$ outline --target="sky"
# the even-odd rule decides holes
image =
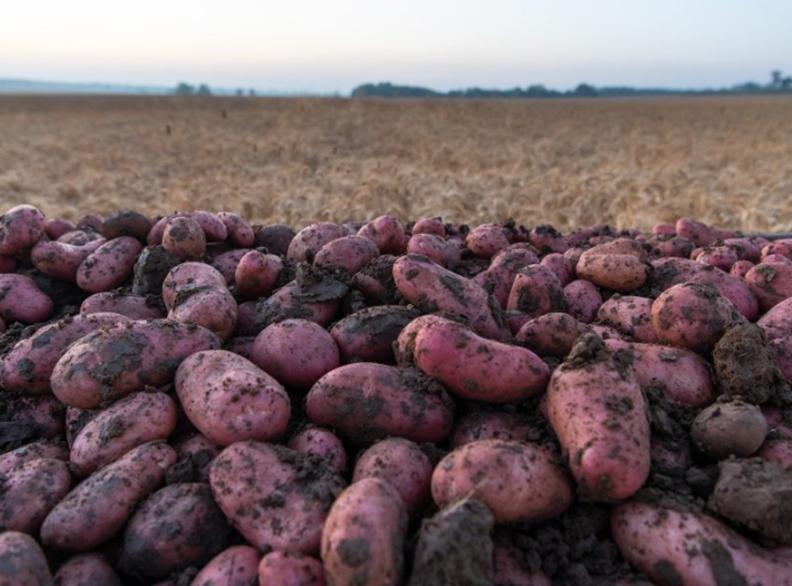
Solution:
[[[564,90],[584,81],[597,85],[629,85],[645,87],[722,87],[749,80],[766,81],[772,68],[792,72],[792,0],[388,0],[211,0],[0,0],[0,78],[158,85],[174,86],[179,80],[225,87],[250,87],[288,92],[346,92],[362,82],[385,81],[422,85],[442,90],[472,86],[504,88],[539,83]]]

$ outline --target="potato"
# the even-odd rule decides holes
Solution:
[[[249,248],[253,246],[255,242],[255,234],[250,224],[241,216],[233,212],[224,211],[215,214],[223,223],[227,230],[227,239],[233,246],[241,248]]]
[[[177,421],[177,407],[169,396],[161,392],[139,392],[126,396],[100,412],[83,426],[72,442],[69,459],[72,472],[79,477],[87,476],[96,470],[116,460],[135,447],[153,440],[167,439],[175,429]]]
[[[612,352],[627,352],[623,357],[630,361],[637,381],[643,389],[660,389],[668,400],[681,404],[699,408],[709,404],[715,399],[715,388],[709,364],[697,354],[689,350],[654,344],[631,343],[620,340],[610,339],[604,341],[606,348]]]
[[[144,501],[129,520],[124,535],[119,558],[119,567],[127,574],[151,580],[160,579],[191,566],[200,567],[230,544],[232,531],[222,512],[214,502],[210,487],[203,483],[177,483],[165,487],[155,492]]]
[[[497,224],[481,224],[473,229],[467,234],[465,242],[469,250],[477,256],[484,258],[491,258],[510,244],[509,236],[509,232],[504,226]]]
[[[39,458],[20,465],[2,477],[2,491],[0,495],[0,531],[11,530],[36,535],[44,519],[49,512],[69,491],[71,479],[67,465],[61,460],[49,458]]]
[[[235,283],[236,271],[242,258],[252,249],[234,249],[219,253],[211,257],[210,265],[223,275],[226,285],[230,286]]]
[[[730,271],[731,267],[739,260],[739,253],[735,248],[727,245],[713,246],[706,247],[693,259],[698,262],[714,266],[726,271]]]
[[[698,450],[713,460],[721,460],[733,455],[743,458],[751,456],[761,447],[768,433],[768,425],[759,407],[738,400],[727,402],[719,402],[700,411],[694,420],[691,429],[691,437]]]
[[[699,352],[706,352],[712,349],[728,327],[742,319],[735,307],[712,286],[689,282],[676,285],[664,291],[652,304],[651,313],[652,326],[659,341],[665,344],[687,348]]]
[[[564,304],[568,313],[583,323],[589,323],[593,322],[599,310],[603,303],[602,297],[597,286],[588,281],[578,279],[568,283],[563,289]]]
[[[647,575],[656,584],[689,584],[699,586],[717,586],[723,584],[762,584],[784,586],[792,584],[792,557],[759,547],[714,518],[702,513],[678,511],[664,506],[638,502],[628,502],[613,508],[611,516],[611,528],[614,539],[625,559]]]
[[[103,237],[109,240],[122,236],[130,236],[142,242],[146,241],[147,236],[151,229],[152,223],[147,217],[140,213],[132,210],[120,210],[112,214],[103,220],[100,231]]]
[[[98,248],[105,243],[104,237],[81,245],[74,245],[62,242],[45,240],[38,241],[31,251],[31,262],[39,271],[51,277],[66,281],[75,282],[79,268],[83,261]]]
[[[75,230],[75,226],[71,221],[61,218],[49,218],[45,220],[45,226],[44,228],[46,236],[53,240],[57,240],[62,235]]]
[[[92,241],[98,240],[102,242],[107,241],[98,232],[90,229],[88,230],[77,229],[65,233],[58,237],[57,241],[69,244],[80,246]]]
[[[779,303],[792,296],[792,263],[767,262],[765,261],[751,268],[744,277],[746,283],[757,298],[761,309],[766,312]]]
[[[2,567],[2,574],[0,574],[0,586],[53,586],[54,584],[45,555],[39,546],[33,538],[23,533],[14,531],[7,531],[0,534],[0,567]]]
[[[309,425],[291,437],[287,445],[290,449],[303,454],[312,454],[320,458],[341,474],[345,473],[347,466],[347,456],[342,441],[331,431],[324,428]]]
[[[564,298],[562,286],[560,281],[553,271],[542,265],[531,265],[520,270],[515,277],[507,302],[507,309],[515,309],[523,312],[532,317],[538,317],[547,313],[564,311]]]
[[[539,262],[537,257],[532,248],[523,244],[517,244],[506,248],[493,257],[489,267],[484,271],[474,276],[472,280],[482,287],[485,291],[493,296],[502,308],[506,309],[510,292],[517,273],[524,268]]]
[[[576,272],[579,277],[589,281],[601,287],[624,293],[633,291],[643,285],[649,276],[649,266],[638,256],[631,254],[608,253],[604,254],[588,254],[589,250],[581,256],[576,266]]]
[[[104,586],[122,586],[122,582],[104,556],[97,553],[88,553],[74,556],[68,559],[58,570],[54,577],[55,586],[92,586],[100,584]]]
[[[551,253],[544,256],[539,264],[548,268],[554,272],[563,286],[565,286],[575,278],[574,267],[566,256],[559,253]]]
[[[646,343],[654,343],[658,341],[651,322],[651,311],[653,300],[649,298],[637,296],[623,296],[616,294],[603,303],[597,314],[598,323],[610,326],[637,342]]]
[[[340,351],[341,356],[346,363],[356,361],[390,363],[394,362],[393,344],[405,326],[420,315],[417,310],[402,306],[386,306],[368,307],[353,313],[338,321],[333,327],[330,332]]]
[[[366,224],[358,230],[357,235],[370,239],[375,243],[382,254],[403,254],[407,243],[406,235],[403,224],[396,218],[392,216],[383,215]]]
[[[310,296],[306,297],[297,281],[292,281],[274,291],[270,297],[260,302],[257,308],[257,324],[265,327],[283,320],[293,318],[310,320],[322,326],[327,326],[333,321],[338,309],[341,296],[316,301],[312,300]]]
[[[281,256],[285,256],[292,240],[295,236],[295,232],[288,226],[281,224],[275,224],[267,226],[254,226],[255,241],[253,246],[266,248],[269,253]]]
[[[16,469],[32,461],[44,458],[54,459],[64,461],[68,460],[68,451],[65,446],[56,441],[44,440],[38,440],[6,452],[0,455],[0,475],[7,476]]]
[[[50,391],[50,377],[57,362],[66,350],[73,342],[94,331],[103,327],[129,323],[124,316],[114,313],[96,313],[89,315],[80,315],[68,317],[38,329],[33,335],[22,339],[7,353],[0,363],[0,387],[10,391],[31,394],[42,394]]]
[[[46,222],[44,214],[36,207],[29,205],[18,205],[6,211],[0,218],[0,255],[13,256],[33,246],[44,234]]]
[[[430,376],[437,379],[451,392],[459,397],[491,403],[506,403],[526,400],[543,392],[549,378],[549,370],[539,357],[529,350],[480,337],[465,327],[449,320],[433,322],[420,329],[415,339],[415,358],[416,366]]]
[[[592,331],[590,327],[580,322],[568,314],[555,312],[545,314],[527,321],[520,329],[515,336],[515,342],[525,346],[541,356],[553,356],[561,358],[565,357],[572,348],[579,337],[583,334]]]
[[[323,568],[321,562],[314,558],[304,555],[274,551],[265,555],[260,562],[258,569],[258,586],[324,586],[325,584]]]
[[[442,322],[446,319],[437,315],[428,314],[419,317],[413,320],[404,327],[397,338],[393,348],[398,366],[409,366],[414,365],[415,339],[421,328],[428,324],[438,322]]]
[[[455,424],[450,444],[455,448],[477,440],[489,439],[512,440],[526,441],[536,439],[540,436],[539,429],[532,425],[524,418],[519,415],[510,412],[494,411],[474,411],[458,419]]]
[[[433,234],[444,238],[446,235],[446,230],[441,217],[424,217],[417,220],[412,227],[411,233],[412,235],[421,234]]]
[[[135,238],[128,236],[121,236],[104,243],[86,257],[78,267],[76,275],[76,283],[83,290],[94,293],[111,290],[119,286],[132,274],[135,263],[143,248],[141,243]]]
[[[551,453],[538,445],[524,442],[507,440],[485,439],[468,443],[452,451],[437,464],[432,475],[431,490],[435,503],[442,508],[468,497],[476,498],[488,506],[497,523],[546,520],[562,514],[573,502],[573,494],[567,475]]]
[[[187,295],[181,297],[177,296],[175,306],[168,312],[168,319],[175,321],[201,326],[216,334],[221,340],[227,340],[232,336],[236,323],[238,312],[238,306],[232,294],[225,287],[200,290],[194,289],[187,291]]]
[[[425,256],[441,266],[448,268],[452,268],[458,264],[461,260],[460,249],[452,243],[441,237],[434,234],[419,233],[413,235],[408,241],[406,250],[408,254],[416,254]]]
[[[257,299],[271,292],[275,287],[280,273],[283,267],[280,257],[272,254],[264,254],[256,250],[251,250],[244,254],[236,267],[234,275],[234,281],[241,296],[246,299]]]
[[[193,579],[191,586],[257,586],[257,574],[260,554],[256,549],[247,545],[239,545],[230,547],[213,558]]]
[[[730,269],[730,274],[744,281],[745,275],[756,265],[752,262],[747,260],[739,260],[734,263]]]
[[[393,278],[399,291],[407,301],[425,312],[441,311],[459,316],[467,321],[471,328],[482,336],[495,339],[507,339],[509,334],[501,315],[500,309],[491,297],[476,283],[441,267],[419,255],[406,255],[397,259],[393,266]]]
[[[43,438],[52,439],[64,432],[64,405],[53,396],[43,395],[23,395],[0,392],[0,423],[13,429],[18,426],[24,435],[17,439],[28,440]],[[13,443],[14,438],[11,432],[9,439]],[[17,444],[9,447],[16,447],[22,444]]]
[[[225,448],[212,464],[210,471],[210,483],[215,500],[233,526],[253,545],[262,550],[273,550],[312,554],[318,552],[322,528],[331,505],[344,486],[342,478],[330,467],[314,456],[300,454],[280,445],[246,441],[235,443]]]
[[[678,219],[675,225],[676,235],[686,238],[692,242],[697,246],[706,246],[711,244],[715,241],[724,236],[723,232],[693,219],[688,217],[683,217]]]
[[[404,501],[406,513],[410,516],[418,512],[429,496],[432,473],[432,463],[417,444],[406,439],[394,437],[385,439],[375,443],[361,453],[355,465],[352,480],[356,482],[364,478],[378,478],[387,482],[396,490]]]
[[[17,264],[16,259],[12,257],[0,255],[0,274],[5,273],[12,273],[16,270]]]
[[[161,296],[166,308],[170,310],[176,305],[179,297],[185,297],[193,293],[196,289],[225,288],[227,284],[221,273],[211,266],[201,262],[184,262],[171,269],[164,278],[161,289]]]
[[[207,242],[224,242],[228,237],[228,231],[224,222],[217,214],[204,210],[196,210],[185,214],[199,225],[205,234]]]
[[[761,248],[760,253],[762,260],[771,255],[780,255],[792,259],[792,239],[785,238],[776,240],[765,245]],[[761,260],[758,257],[755,261]]]
[[[77,229],[99,232],[104,221],[104,217],[97,213],[89,213],[84,215],[77,221]]]
[[[321,541],[321,555],[328,584],[346,584],[358,586],[396,586],[401,585],[404,565],[403,546],[407,529],[407,518],[402,500],[396,490],[383,480],[372,478],[365,478],[348,486],[333,504],[322,532]]]
[[[176,460],[176,452],[164,442],[151,442],[135,448],[116,461],[96,472],[76,487],[52,509],[45,519],[41,531],[41,541],[49,547],[76,552],[88,551],[110,539],[121,530],[139,502],[152,492],[163,482],[166,471]]]
[[[170,320],[146,320],[117,325],[95,331],[72,344],[56,364],[51,377],[51,386],[56,397],[66,405],[83,409],[90,409],[121,398],[133,392],[143,390],[145,386],[163,386],[171,382],[178,366],[186,357],[199,351],[219,348],[221,342],[213,333],[202,327]]]
[[[647,405],[633,371],[607,351],[603,341],[594,334],[588,334],[581,338],[563,364],[552,375],[547,394],[548,419],[567,455],[569,467],[578,485],[578,492],[583,499],[601,502],[614,502],[628,497],[641,488],[648,476],[650,464],[650,435]]]
[[[201,258],[205,254],[207,237],[200,224],[190,217],[178,216],[167,220],[162,237],[162,245],[165,249],[181,259],[194,260]]]
[[[251,353],[252,362],[286,386],[307,390],[324,375],[340,365],[340,355],[338,347],[332,336],[315,322],[299,319],[288,319],[266,327],[256,338]]]
[[[155,319],[165,317],[159,305],[153,299],[137,295],[125,294],[115,291],[98,293],[88,296],[80,306],[80,314],[96,314],[106,312],[119,314],[133,320]]]
[[[192,354],[179,365],[175,377],[176,391],[185,414],[197,429],[210,440],[220,445],[225,446],[238,441],[250,439],[269,441],[278,439],[285,433],[291,413],[290,400],[284,388],[273,378],[250,361],[225,350],[208,350]]]
[[[354,443],[366,443],[389,436],[398,436],[418,442],[441,442],[450,432],[453,421],[453,403],[441,385],[412,368],[401,368],[372,363],[361,362],[339,367],[326,374],[315,384],[307,395],[305,408],[308,419],[317,425],[331,427]]]
[[[566,238],[554,228],[550,225],[539,225],[531,230],[529,236],[530,243],[539,251],[544,254],[555,252],[564,253],[569,248],[569,244]]]
[[[348,235],[347,229],[338,224],[330,222],[320,222],[308,226],[299,231],[290,241],[286,253],[286,257],[290,260],[297,262],[313,262],[314,258],[324,245],[334,240]]]
[[[376,245],[371,239],[360,236],[352,235],[341,237],[333,240],[324,245],[316,254],[313,263],[318,266],[330,269],[341,269],[352,275],[361,269],[369,262],[380,254],[379,250]]]
[[[0,274],[0,318],[7,323],[17,321],[27,324],[39,322],[46,320],[52,312],[54,307],[52,299],[42,292],[33,280],[28,276],[17,274]]]
[[[774,462],[781,465],[784,469],[792,469],[792,440],[786,439],[774,439],[766,441],[755,455],[757,457],[769,462]]]

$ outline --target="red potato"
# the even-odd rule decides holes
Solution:
[[[527,349],[482,338],[463,326],[449,320],[443,320],[427,325],[420,329],[415,339],[415,356],[416,366],[430,376],[440,381],[449,391],[462,398],[494,403],[503,403],[521,401],[534,397],[543,392],[549,378],[549,369],[534,353]]]
[[[255,241],[253,246],[266,248],[269,253],[275,254],[281,256],[286,256],[289,245],[295,236],[295,232],[288,226],[281,224],[275,224],[266,226],[254,226]]]
[[[152,223],[147,217],[140,213],[132,210],[120,210],[105,218],[102,223],[100,231],[103,237],[109,240],[122,236],[131,236],[142,242],[146,241],[147,236],[151,229]]]
[[[24,275],[14,274],[0,274],[0,318],[7,323],[17,321],[28,324],[46,320],[52,312],[54,307],[52,299],[42,292],[31,278]]]
[[[202,327],[170,320],[146,320],[117,325],[95,331],[72,344],[53,369],[51,384],[55,396],[66,405],[83,409],[95,408],[105,403],[117,400],[133,392],[143,390],[147,385],[156,387],[163,386],[171,382],[178,366],[185,358],[199,351],[219,348],[221,342],[213,333]]]
[[[745,282],[758,299],[760,307],[763,311],[767,311],[786,299],[792,296],[792,263],[762,262],[748,271],[745,276]]]
[[[412,236],[408,242],[407,249],[407,254],[416,254],[425,256],[441,266],[448,268],[452,268],[458,264],[461,260],[460,249],[452,243],[439,236],[432,234],[419,233]]]
[[[365,478],[349,486],[333,504],[321,535],[321,555],[327,583],[331,585],[353,584],[357,586],[399,586],[402,582],[404,566],[403,547],[407,529],[407,518],[402,500],[394,488],[384,481],[376,478]]]
[[[226,285],[230,286],[235,283],[236,271],[242,258],[252,250],[248,249],[234,249],[218,254],[211,259],[211,266],[223,275]]]
[[[323,566],[320,561],[309,556],[275,551],[267,554],[262,559],[258,568],[258,586],[325,586]]]
[[[0,387],[10,391],[31,394],[41,394],[50,392],[50,378],[57,362],[71,344],[89,333],[104,327],[128,323],[128,319],[118,313],[97,313],[93,314],[68,317],[39,329],[31,336],[20,340],[5,356],[0,363]]]
[[[497,224],[481,224],[470,231],[467,235],[465,241],[468,248],[474,255],[484,258],[491,258],[510,245],[509,232],[504,226]]]
[[[366,224],[358,230],[357,235],[370,239],[375,243],[382,254],[403,254],[407,243],[407,239],[404,227],[398,219],[392,216],[383,215]]]
[[[725,245],[718,246],[709,246],[702,249],[692,258],[698,262],[714,266],[719,268],[725,271],[729,271],[734,264],[739,260],[739,253],[735,248]]]
[[[237,317],[234,332],[234,337],[255,337],[263,328],[258,327],[256,323],[257,301],[246,301],[238,304]]]
[[[727,237],[725,232],[714,228],[688,217],[682,217],[677,220],[675,227],[676,234],[689,240],[697,246],[707,246],[719,239]]]
[[[116,461],[96,472],[76,487],[50,511],[43,523],[41,531],[41,540],[46,546],[68,551],[81,552],[88,551],[110,539],[122,529],[138,503],[157,488],[163,481],[167,470],[176,460],[176,452],[164,442],[151,442],[135,448]]]
[[[792,260],[792,239],[785,238],[787,239],[782,239],[776,240],[767,244],[762,247],[760,253],[762,262],[767,257],[773,255],[779,255]]]
[[[368,307],[351,314],[337,322],[329,332],[338,346],[343,362],[352,362],[356,361],[390,363],[394,362],[393,344],[397,339],[401,331],[412,321],[419,316],[419,311],[403,306],[386,306]]]
[[[228,231],[225,224],[218,215],[208,211],[202,210],[197,210],[184,214],[198,224],[204,232],[208,242],[224,242],[228,237]]]
[[[446,319],[437,315],[427,314],[419,317],[413,320],[404,327],[399,334],[393,347],[395,357],[399,366],[414,366],[415,341],[417,334],[425,325],[442,322]]]
[[[300,319],[288,319],[267,327],[256,337],[251,353],[252,362],[286,386],[308,389],[323,376],[340,365],[340,355],[338,347],[331,334],[314,322]]]
[[[240,295],[246,299],[257,299],[266,295],[274,289],[283,266],[282,260],[278,256],[271,254],[264,254],[256,250],[250,250],[243,255],[235,269],[234,280]]]
[[[720,402],[709,406],[698,413],[691,426],[691,438],[696,448],[708,457],[715,460],[722,460],[730,456],[746,458],[752,455],[762,446],[769,431],[767,422],[760,409],[754,405],[738,401]]]
[[[413,226],[411,231],[412,235],[421,234],[433,234],[444,238],[446,235],[446,230],[441,217],[425,217],[417,220]]]
[[[314,265],[330,269],[342,269],[352,276],[380,254],[379,250],[373,241],[362,236],[350,235],[335,239],[324,245],[316,254],[313,261]]]
[[[100,409],[80,409],[73,407],[67,407],[65,414],[65,434],[67,443],[69,450],[79,432],[92,418],[96,416]],[[65,459],[68,460],[68,453]]]
[[[761,548],[743,537],[716,519],[702,513],[682,512],[658,505],[638,502],[627,502],[614,508],[611,515],[611,531],[620,551],[627,561],[645,573],[655,583],[697,586],[718,586],[726,583],[789,586],[792,582],[792,555]]]
[[[348,235],[347,229],[339,224],[328,222],[320,222],[308,226],[299,231],[291,240],[286,253],[286,257],[290,260],[297,262],[313,262],[314,258],[324,245],[334,240]]]
[[[48,565],[47,559],[36,541],[28,535],[17,531],[7,531],[0,534],[0,566],[2,570],[0,577],[0,586],[55,586]]]
[[[175,321],[201,326],[216,334],[220,339],[227,340],[232,336],[236,323],[238,311],[238,306],[233,296],[227,288],[221,287],[202,290],[188,290],[188,296],[177,297],[175,305],[168,313],[168,319]]]
[[[104,221],[104,217],[97,213],[89,213],[84,215],[78,220],[77,225],[78,229],[94,231],[98,233],[101,229],[102,224]]]
[[[554,272],[559,279],[563,288],[575,278],[574,267],[567,257],[559,253],[551,253],[544,256],[539,264],[548,268]]]
[[[168,272],[162,284],[161,296],[166,308],[170,311],[175,305],[178,297],[183,297],[197,289],[226,288],[225,279],[219,271],[207,264],[199,262],[185,262],[174,267]]]
[[[756,454],[756,456],[766,461],[775,462],[787,469],[792,469],[792,440],[788,439],[775,439],[771,440],[767,440]]]
[[[547,313],[564,311],[564,298],[562,286],[560,281],[553,271],[541,265],[531,265],[522,269],[516,274],[507,302],[507,309],[521,311],[532,317],[538,317]]]
[[[491,439],[528,441],[539,437],[539,430],[524,418],[514,413],[497,411],[475,411],[460,418],[456,421],[452,435],[451,444],[454,448],[479,440]]]
[[[730,269],[730,274],[735,277],[744,280],[745,276],[755,265],[753,262],[746,260],[739,260],[734,263]]]
[[[342,442],[333,432],[327,429],[309,425],[291,437],[286,447],[303,454],[312,454],[322,459],[341,474],[345,473],[347,466],[347,455]]]
[[[648,476],[650,465],[650,437],[648,410],[644,397],[631,369],[626,368],[607,351],[601,339],[594,335],[585,335],[576,345],[566,360],[553,374],[547,392],[548,419],[568,457],[568,464],[578,485],[578,491],[583,499],[600,502],[614,502],[627,498],[641,488]]]
[[[651,229],[652,234],[669,235],[673,236],[676,235],[676,230],[674,224],[664,223],[660,223],[653,226],[652,231]]]
[[[515,336],[515,342],[525,346],[541,356],[554,356],[560,358],[565,357],[570,351],[579,337],[583,334],[592,331],[590,327],[580,322],[570,315],[563,313],[548,313],[525,322]]]
[[[527,322],[531,320],[530,316],[518,310],[508,310],[504,312],[504,318],[512,335],[516,335],[519,331]]]
[[[734,306],[713,287],[709,285],[687,282],[671,287],[663,292],[652,304],[651,313],[652,326],[659,341],[665,344],[682,347],[699,352],[706,352],[711,350],[729,326],[741,320],[741,316]]]
[[[122,586],[122,582],[104,556],[97,553],[89,553],[74,556],[68,559],[58,570],[54,577],[55,586]]]
[[[776,364],[787,381],[792,385],[792,335],[777,338],[770,340],[768,345],[768,349],[773,360]]]
[[[44,229],[46,236],[53,240],[57,240],[61,236],[66,233],[75,230],[75,226],[71,221],[61,218],[49,218],[45,220],[45,225]]]
[[[632,254],[619,254],[615,253],[597,254],[590,254],[584,253],[576,265],[576,274],[581,278],[592,282],[601,287],[624,293],[634,291],[645,283],[649,275],[649,266],[639,257]]]
[[[474,276],[472,280],[478,284],[495,298],[503,309],[506,309],[510,292],[516,276],[519,270],[539,262],[538,258],[531,248],[524,245],[513,245],[503,250],[492,258],[490,265],[486,270]]]
[[[79,477],[85,477],[102,467],[113,462],[135,447],[150,441],[167,439],[175,429],[177,421],[177,407],[169,396],[160,392],[141,392],[132,394],[119,400],[100,412],[83,426],[72,442],[69,459],[72,472]]]
[[[174,446],[177,452],[178,460],[176,464],[169,470],[168,479],[169,484],[178,467],[185,467],[190,480],[192,480],[208,483],[209,479],[209,470],[212,462],[222,449],[202,435],[198,433],[177,442]]]
[[[143,248],[141,243],[136,239],[129,236],[122,236],[104,243],[86,257],[84,261],[79,265],[76,276],[76,283],[81,289],[94,293],[111,290],[122,284],[132,273],[135,263]]]
[[[253,246],[255,242],[255,234],[250,224],[238,214],[226,211],[217,213],[216,216],[222,221],[226,228],[227,232],[227,239],[233,246],[241,248],[249,248]]]
[[[207,237],[200,224],[190,217],[178,216],[169,219],[165,225],[162,237],[162,245],[165,249],[181,259],[188,260],[195,260],[200,258],[205,254]]]
[[[344,482],[338,474],[318,458],[298,453],[280,445],[246,441],[233,444],[224,449],[212,464],[210,471],[210,483],[215,500],[233,526],[253,545],[263,551],[270,549],[299,553],[312,554],[318,552],[323,524],[333,502],[344,486]]]
[[[792,264],[792,259],[782,255],[778,254],[771,254],[764,257],[761,262],[764,263]]]
[[[7,531],[11,530],[36,535],[49,511],[69,492],[71,481],[68,466],[61,460],[49,458],[42,458],[27,462],[10,471],[4,476],[0,496],[0,531]]]
[[[491,297],[476,283],[443,268],[424,257],[417,255],[406,255],[397,259],[393,266],[393,278],[398,289],[405,299],[423,311],[439,311],[459,316],[467,321],[471,328],[479,334],[486,337],[500,340],[509,338],[508,330],[502,319],[500,309]]]
[[[532,229],[529,234],[529,241],[536,249],[545,254],[554,252],[563,253],[569,248],[569,243],[565,237],[550,225],[541,225]]]
[[[257,311],[257,322],[267,326],[285,319],[293,318],[310,320],[322,326],[327,326],[332,322],[338,310],[340,300],[336,298],[319,301],[313,301],[302,296],[301,289],[297,281],[292,281],[274,291],[271,296],[259,304]]]
[[[468,443],[448,454],[435,467],[431,481],[431,490],[434,501],[441,508],[468,497],[474,498],[487,505],[497,523],[546,520],[561,514],[573,503],[573,493],[567,475],[551,453],[538,445],[524,442],[488,439]]]
[[[13,256],[33,246],[44,234],[46,222],[44,214],[36,207],[29,205],[19,205],[6,211],[0,218],[0,255]]]
[[[192,354],[179,365],[175,377],[176,391],[185,414],[197,429],[210,440],[222,446],[244,440],[274,441],[285,433],[291,413],[291,403],[285,389],[273,378],[250,361],[224,350],[209,350]]]
[[[715,398],[715,389],[709,364],[697,354],[689,350],[654,344],[632,343],[614,339],[606,339],[604,344],[610,352],[624,351],[628,352],[636,379],[643,389],[660,389],[670,401],[693,407],[703,407],[711,403]]]
[[[74,245],[81,246],[91,241],[98,240],[103,242],[106,240],[97,231],[89,230],[76,229],[60,236],[56,241]]]
[[[75,282],[79,268],[83,261],[98,248],[105,243],[104,237],[79,245],[74,245],[56,241],[40,240],[31,251],[31,262],[39,271],[47,275],[64,281]]]
[[[751,262],[759,262],[761,255],[761,251],[762,247],[759,242],[752,237],[735,237],[724,239],[723,244],[730,247],[735,250],[740,260],[747,260]]]
[[[53,396],[43,395],[23,395],[0,392],[0,421],[26,426],[29,426],[37,438],[52,439],[64,432],[64,405]]]
[[[150,298],[137,295],[125,294],[114,291],[112,292],[102,292],[91,295],[84,300],[80,307],[80,314],[95,314],[107,312],[119,314],[133,320],[155,319],[165,317],[159,305]]]
[[[569,282],[563,289],[564,304],[569,314],[583,323],[589,323],[593,322],[599,310],[603,303],[602,297],[597,286],[588,281],[579,279]]]
[[[200,568],[229,544],[232,531],[222,512],[214,502],[210,487],[204,483],[176,483],[165,487],[155,492],[140,505],[127,524],[120,553],[118,566],[127,574],[151,580],[160,579],[191,566]]]
[[[647,239],[646,243],[650,246],[654,256],[668,258],[678,258],[689,259],[694,247],[693,243],[684,238],[673,236],[659,236]]]
[[[244,358],[252,361],[252,351],[255,340],[255,336],[237,336],[232,338],[223,345],[223,349],[243,357]]]
[[[305,407],[308,419],[315,424],[332,428],[354,443],[365,443],[390,436],[398,436],[418,442],[439,442],[449,435],[453,421],[453,403],[441,385],[412,368],[401,368],[372,363],[355,363],[337,368],[325,375],[315,384],[307,395]]]
[[[41,440],[24,445],[0,455],[0,475],[7,476],[16,469],[32,461],[44,458],[60,460],[63,461],[68,460],[68,451],[66,447],[57,441]]]
[[[658,340],[651,322],[651,311],[653,300],[649,298],[637,296],[627,296],[615,295],[602,304],[597,314],[597,322],[612,327],[636,342],[647,343],[656,343]]]
[[[356,482],[364,478],[378,478],[387,482],[396,489],[404,502],[407,514],[411,516],[417,512],[429,497],[432,472],[432,463],[417,444],[406,439],[394,437],[385,439],[373,444],[360,455],[354,467],[352,482]]]
[[[192,581],[191,586],[257,586],[258,567],[260,554],[256,549],[247,545],[238,545],[229,548],[217,555],[207,564],[201,570]]]

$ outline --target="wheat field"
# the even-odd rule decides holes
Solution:
[[[749,230],[792,231],[792,99],[761,97],[688,98],[561,101],[381,101],[371,100],[138,97],[15,97],[0,97],[0,209],[25,201],[38,205],[48,214],[75,219],[87,211],[108,212],[125,206],[151,214],[183,209],[235,210],[256,221],[302,225],[319,220],[364,219],[389,212],[408,219],[430,214],[468,223],[513,219],[526,224],[551,223],[561,228],[600,223],[643,228],[687,214],[718,225]]]

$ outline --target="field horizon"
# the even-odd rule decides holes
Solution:
[[[87,212],[105,213],[128,207],[152,215],[183,209],[234,210],[259,223],[283,222],[297,227],[321,220],[367,219],[385,212],[409,219],[430,215],[468,223],[513,219],[528,226],[548,222],[563,230],[599,222],[644,229],[686,214],[720,226],[755,231],[791,231],[792,222],[792,97],[772,96],[601,98],[550,100],[362,100],[338,98],[255,98],[132,96],[16,96],[0,95],[0,200],[5,208],[24,202],[39,206],[49,215],[74,219]]]

